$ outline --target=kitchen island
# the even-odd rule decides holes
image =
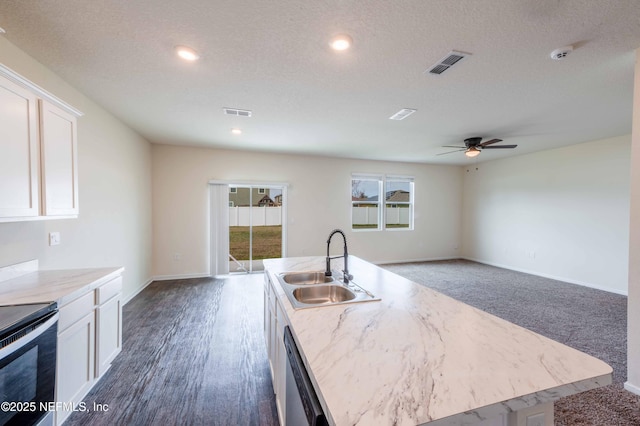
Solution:
[[[552,403],[558,398],[609,384],[612,380],[612,368],[602,361],[384,270],[354,256],[349,256],[349,266],[355,282],[382,300],[295,310],[277,279],[278,273],[298,271],[322,271],[325,267],[324,256],[265,260],[265,318],[275,313],[277,320],[265,325],[265,332],[272,334],[289,325],[311,381],[330,424],[341,425],[462,425],[471,424],[494,425],[516,425],[528,416],[538,421],[544,417],[544,424],[553,424]],[[283,413],[282,407],[283,379],[279,377],[283,361],[271,355],[276,352],[271,347],[270,358],[281,422]],[[267,346],[279,345],[277,334],[275,338],[267,341]],[[333,267],[340,268],[339,260]]]

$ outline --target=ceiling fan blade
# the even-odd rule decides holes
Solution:
[[[464,146],[443,146],[441,147],[457,148],[461,149],[465,149],[468,147]]]
[[[453,151],[451,151],[443,153],[436,154],[437,156],[442,155],[444,155],[456,152],[465,151],[467,148],[466,147],[464,148]]]
[[[485,146],[500,142],[503,141],[500,139],[493,139],[479,144],[478,146],[485,147]]]
[[[515,148],[518,146],[516,145],[497,145],[493,146],[486,146],[482,148],[484,149],[510,149]]]

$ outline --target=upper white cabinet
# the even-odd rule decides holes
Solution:
[[[0,154],[0,218],[23,217],[34,217],[39,215],[39,198],[38,185],[39,175],[38,146],[39,142],[38,138],[37,97],[28,90],[6,79],[0,79]]]
[[[0,222],[53,218],[76,217],[78,213],[77,119],[82,113],[51,94],[0,64]]]
[[[77,159],[77,132],[76,117],[44,100],[40,100],[40,123],[41,143],[43,212],[45,216],[78,215],[78,182]]]

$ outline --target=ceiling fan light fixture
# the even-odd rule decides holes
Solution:
[[[479,155],[480,154],[480,150],[479,150],[475,147],[472,146],[465,151],[465,155],[470,158],[473,158]]]

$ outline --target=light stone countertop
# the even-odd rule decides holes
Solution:
[[[289,271],[322,271],[325,267],[325,257],[286,258],[265,260],[264,264],[287,316],[306,367],[330,423],[337,425],[466,425],[531,406],[552,401],[564,396],[610,384],[612,380],[612,368],[602,361],[408,280],[353,256],[349,256],[349,266],[355,282],[382,299],[378,301],[294,310],[276,278],[277,273]],[[341,268],[341,258],[332,261],[332,268]]]
[[[2,281],[0,281],[0,306],[18,304],[38,303],[57,302],[59,308],[98,287],[121,274],[125,268],[119,267],[111,268],[97,268],[35,271]]]

